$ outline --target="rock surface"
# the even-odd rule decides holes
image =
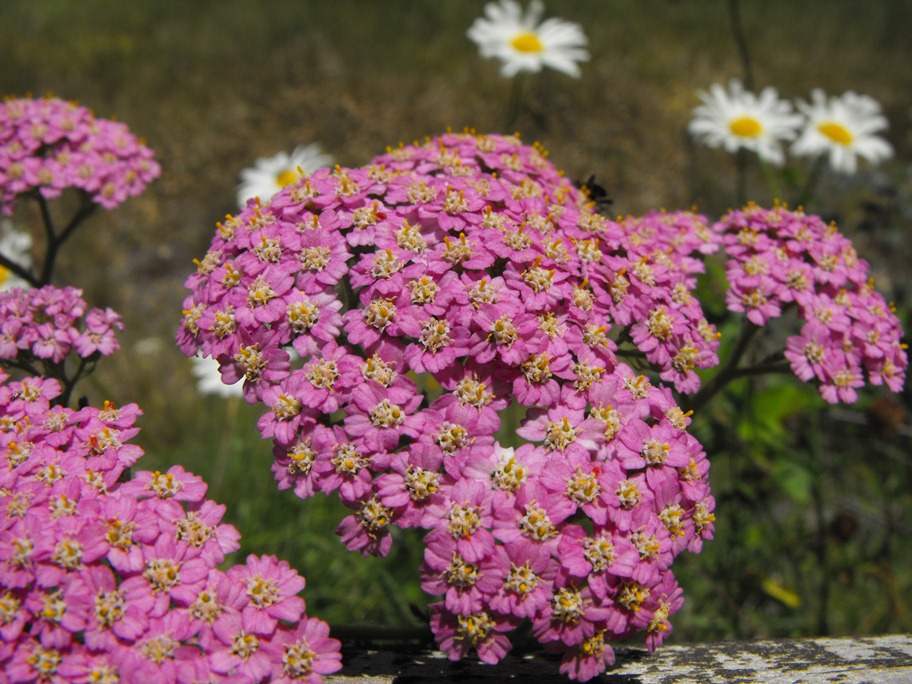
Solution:
[[[618,648],[616,665],[596,682],[612,684],[705,684],[717,682],[727,684],[825,684],[909,684],[912,680],[912,634],[891,636],[779,640],[665,646],[652,655],[642,648]],[[339,674],[325,678],[330,684],[397,684],[431,682],[437,684],[510,681],[538,684],[563,684],[570,681],[558,673],[559,658],[542,655],[510,656],[496,667],[485,666],[476,660],[451,663],[440,652],[402,649],[345,651],[346,666]]]

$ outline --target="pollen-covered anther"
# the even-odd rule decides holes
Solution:
[[[522,273],[522,277],[525,283],[535,292],[544,292],[549,290],[553,283],[553,278],[555,273],[555,269],[545,269],[540,266],[541,256],[536,260],[535,264]]]
[[[601,489],[597,479],[595,475],[591,473],[585,473],[579,466],[567,482],[566,491],[567,497],[579,505],[583,505],[591,503],[599,496]]]
[[[315,389],[320,389],[333,390],[335,383],[339,377],[339,372],[335,361],[325,360],[317,360],[305,368],[305,377]]]
[[[454,392],[461,404],[480,409],[487,405],[494,399],[494,395],[488,391],[486,384],[470,376],[466,376],[460,380],[455,389]]]
[[[449,345],[452,340],[450,336],[450,326],[447,320],[431,317],[423,326],[418,342],[429,352],[435,353]]]
[[[151,586],[153,592],[158,593],[166,592],[175,586],[180,583],[180,573],[181,563],[168,558],[160,558],[149,560],[146,564],[143,574]]]
[[[286,313],[288,322],[293,331],[299,335],[307,332],[319,321],[320,310],[318,305],[314,303],[311,299],[308,298],[300,301],[294,302],[288,304]]]
[[[439,490],[439,474],[436,472],[420,468],[411,464],[406,471],[405,476],[405,482],[404,486],[413,502],[418,503],[424,502],[433,494]]]
[[[281,393],[275,404],[271,409],[277,420],[282,421],[291,420],[299,414],[302,408],[302,403],[298,398]]]
[[[491,474],[491,479],[493,488],[516,492],[526,479],[527,475],[527,469],[515,460],[515,456],[510,456],[500,462],[494,469]]]
[[[372,300],[368,306],[364,311],[364,319],[367,324],[376,329],[382,331],[397,317],[397,309],[392,298],[378,298]]]
[[[487,336],[487,340],[495,344],[509,348],[514,344],[518,337],[518,331],[508,315],[505,314],[492,323],[489,335]]]
[[[467,641],[474,645],[483,642],[494,628],[495,624],[492,618],[485,611],[468,615],[464,615],[460,614],[456,616],[457,621],[456,636],[459,640]]]
[[[303,269],[314,272],[318,272],[324,270],[328,265],[330,261],[331,251],[329,247],[320,246],[304,247],[298,256]]]
[[[625,580],[622,583],[615,596],[615,601],[629,611],[634,613],[638,612],[641,606],[648,598],[650,594],[650,589],[633,580]]]
[[[465,561],[460,554],[454,552],[449,565],[442,573],[448,585],[461,589],[467,589],[475,585],[479,576],[479,570],[477,565]]]
[[[647,465],[660,465],[664,464],[666,460],[671,448],[669,444],[656,440],[649,439],[644,441],[641,456],[645,460]]]
[[[421,278],[410,281],[405,285],[411,290],[411,303],[420,306],[431,303],[433,303],[440,288],[433,279],[427,276],[422,276]]]
[[[569,419],[565,416],[559,421],[548,421],[546,427],[546,431],[544,443],[549,450],[558,451],[563,451],[576,440],[577,433],[574,427],[570,424]]]
[[[390,428],[400,426],[405,420],[405,414],[401,407],[392,403],[388,399],[384,399],[371,409],[369,415],[371,423],[376,427],[381,428]]]
[[[662,308],[658,308],[651,311],[648,316],[647,325],[650,335],[662,340],[666,340],[671,337],[673,330],[673,321],[666,311]]]
[[[374,258],[370,272],[372,277],[376,279],[389,279],[391,276],[402,268],[402,263],[390,249],[388,249],[377,252]]]
[[[454,265],[459,265],[471,259],[474,254],[474,251],[468,241],[464,233],[460,233],[458,240],[453,240],[448,236],[444,236],[443,241],[445,246],[442,258]]]
[[[521,365],[521,369],[527,381],[532,384],[538,384],[543,383],[553,376],[550,367],[551,356],[545,352],[541,354],[533,354]]]
[[[528,561],[519,567],[511,562],[511,568],[509,573],[504,581],[504,587],[508,590],[520,596],[524,596],[536,588],[540,581],[539,577],[534,573]]]
[[[445,454],[451,454],[459,449],[469,445],[474,441],[474,437],[470,436],[468,430],[463,426],[447,422],[443,422],[433,439]]]
[[[251,604],[255,607],[260,609],[268,607],[278,603],[281,598],[278,583],[274,580],[265,579],[258,573],[248,579],[246,583],[246,592]]]
[[[356,475],[370,464],[369,459],[362,455],[352,443],[339,443],[334,449],[334,454],[331,460],[336,472],[345,476],[351,477]]]
[[[453,538],[458,541],[460,539],[467,539],[477,530],[481,523],[480,512],[480,508],[469,504],[452,502],[448,514],[448,530]]]
[[[601,572],[609,568],[616,559],[616,550],[612,542],[603,536],[593,538],[589,536],[583,540],[583,552],[584,558],[592,565],[592,571],[596,573]]]
[[[534,541],[545,541],[557,535],[559,530],[552,524],[546,510],[534,500],[525,506],[525,514],[520,518],[519,525],[520,531],[527,537]]]
[[[447,214],[452,216],[464,213],[468,210],[468,205],[465,199],[463,190],[455,191],[448,187],[446,193],[446,197],[444,201],[444,210]]]
[[[639,504],[642,496],[637,483],[629,479],[625,479],[619,482],[615,493],[622,509],[629,509],[633,508]]]
[[[551,602],[551,609],[552,619],[559,622],[570,624],[578,623],[584,617],[584,604],[581,592],[576,587],[568,586],[559,589],[553,596]]]
[[[684,536],[685,532],[683,519],[685,511],[679,504],[668,504],[659,514],[659,519],[672,536]]]

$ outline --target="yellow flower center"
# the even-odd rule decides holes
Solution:
[[[276,183],[281,187],[286,187],[291,185],[297,181],[302,175],[295,169],[285,169],[276,175]]]
[[[846,146],[850,145],[853,141],[854,137],[850,131],[843,125],[835,122],[826,122],[818,125],[818,131],[832,141],[838,144]]]
[[[518,52],[527,53],[539,53],[543,51],[544,47],[539,38],[535,33],[529,32],[522,32],[515,36],[511,42],[512,47]]]
[[[748,116],[743,116],[731,121],[729,125],[729,129],[734,135],[745,138],[751,138],[759,136],[763,131],[763,126],[756,118]]]

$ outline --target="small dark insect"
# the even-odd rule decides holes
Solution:
[[[586,181],[575,181],[574,186],[587,193],[591,201],[595,203],[597,210],[601,211],[610,207],[614,201],[608,197],[607,192],[604,187],[596,183],[594,175],[590,175]]]

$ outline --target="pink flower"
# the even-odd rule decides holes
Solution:
[[[281,647],[281,657],[274,660],[271,682],[278,684],[297,684],[303,682],[310,684],[319,684],[322,680],[322,676],[332,674],[340,670],[342,666],[339,641],[329,637],[329,627],[323,622],[315,618],[300,620],[293,629],[279,629],[274,640],[276,647]]]
[[[456,614],[446,609],[442,603],[431,604],[431,625],[441,650],[445,652],[450,660],[456,661],[464,658],[473,647],[482,661],[489,664],[496,664],[511,650],[512,645],[504,633],[514,626],[511,618],[484,611],[466,614]]]
[[[258,557],[252,554],[247,557],[245,565],[236,565],[228,569],[227,574],[228,578],[244,587],[247,601],[242,608],[242,621],[244,629],[252,633],[267,635],[272,634],[280,620],[293,623],[300,619],[304,611],[304,600],[296,595],[304,589],[305,580],[285,562],[271,556]]]

